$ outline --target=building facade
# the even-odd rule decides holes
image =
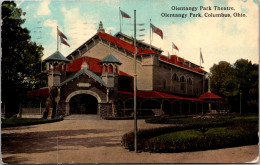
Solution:
[[[48,88],[57,87],[58,93],[53,110],[55,110],[57,115],[84,114],[97,114],[102,117],[109,116],[132,115],[133,111],[133,87],[134,65],[134,54],[135,48],[133,44],[134,39],[120,32],[113,36],[105,32],[101,21],[96,34],[80,46],[65,58],[58,52],[56,52],[45,60],[49,67],[48,76]],[[141,41],[137,41],[137,56],[136,60],[137,74],[137,107],[139,115],[164,115],[204,113],[212,108],[220,110],[222,107],[221,100],[222,98],[208,92],[207,99],[211,102],[205,101],[205,98],[200,98],[203,94],[207,93],[207,87],[206,72],[199,66],[189,61],[174,55],[164,56],[162,50],[152,45],[149,45]]]

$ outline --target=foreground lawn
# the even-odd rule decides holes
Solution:
[[[244,116],[226,115],[211,115],[207,116],[198,116],[186,117],[182,116],[182,117],[177,116],[169,117],[156,117],[144,120],[147,122],[145,123],[160,124],[179,124],[192,125],[199,124],[197,125],[203,124],[207,125],[208,124],[219,124],[221,123],[229,125],[229,124],[236,123],[253,123],[257,124],[259,121],[259,119],[257,115],[251,116]]]
[[[159,118],[147,119],[147,121],[151,123],[170,124],[177,124],[177,125],[152,129],[143,130],[139,130],[137,135],[138,139],[138,151],[155,152],[182,152],[223,148],[240,146],[258,144],[258,116],[238,116],[226,115],[224,116],[210,116],[188,117],[177,117]],[[126,133],[122,138],[122,146],[129,150],[134,150],[134,132]]]
[[[23,118],[19,119],[21,118],[16,118],[2,119],[2,123],[1,124],[2,128],[11,127],[21,126],[25,126],[39,124],[55,122],[63,120],[62,116],[61,118],[55,118],[50,120],[48,119],[29,119]]]

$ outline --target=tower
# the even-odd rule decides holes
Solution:
[[[59,51],[57,51],[50,56],[43,61],[48,63],[48,67],[50,71],[48,74],[48,85],[49,87],[58,86],[60,85],[60,81],[61,75],[62,65],[71,61],[69,60],[62,55]],[[58,68],[59,66],[60,68],[60,69]]]
[[[99,27],[97,32],[105,33],[105,29],[104,29],[102,21],[100,21]]]
[[[109,55],[102,59],[100,63],[102,64],[102,74],[101,76],[103,80],[107,85],[107,87],[115,89],[114,90],[114,92],[117,92],[118,88],[118,80],[119,68],[118,68],[122,63],[112,55]]]

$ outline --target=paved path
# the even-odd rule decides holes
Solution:
[[[30,164],[41,163],[39,164],[48,163],[117,163],[236,163],[249,162],[255,159],[258,155],[258,146],[256,145],[223,149],[215,150],[193,152],[173,153],[145,153],[147,152],[138,153],[130,152],[124,149],[120,146],[121,136],[125,133],[133,129],[133,120],[101,120],[96,116],[83,116],[75,115],[68,117],[64,120],[60,122],[23,127],[7,128],[2,130],[2,154],[3,162],[8,163]],[[144,120],[138,120],[138,128],[146,128],[159,127],[163,125],[146,124]]]

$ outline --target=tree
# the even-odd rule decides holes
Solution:
[[[43,54],[43,47],[36,44],[35,42],[31,41],[30,33],[28,29],[22,27],[22,24],[26,21],[20,17],[25,14],[20,8],[16,8],[16,4],[12,1],[3,1],[2,4],[2,43],[2,63],[1,67],[2,71],[1,77],[2,83],[2,101],[5,105],[6,111],[7,116],[13,115],[19,111],[19,104],[21,101],[21,95],[32,89],[33,81],[36,75],[40,72],[41,68],[41,57]]]
[[[234,63],[234,67],[236,78],[238,82],[238,87],[242,94],[242,110],[249,112],[257,111],[258,109],[258,65],[250,63],[252,62],[244,59],[239,59]]]
[[[247,60],[243,59],[238,59],[232,66],[230,63],[223,61],[219,62],[219,64],[215,64],[210,68],[211,76],[210,75],[211,83],[211,88],[213,92],[225,98],[227,102],[231,105],[232,111],[239,112],[240,106],[240,91],[242,94],[242,109],[243,113],[248,112],[256,112],[258,108],[258,64],[253,64]]]

